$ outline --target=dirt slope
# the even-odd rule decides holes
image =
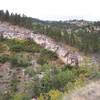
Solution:
[[[80,89],[73,92],[72,94],[64,96],[63,99],[64,100],[100,100],[100,79],[99,81],[93,82]]]

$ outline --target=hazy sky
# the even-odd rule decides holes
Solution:
[[[45,20],[62,20],[77,19],[94,20],[100,20],[100,0],[0,0],[0,11],[1,9],[5,10],[7,9],[11,12],[12,12],[16,13],[15,12],[22,14],[24,13],[25,15]]]

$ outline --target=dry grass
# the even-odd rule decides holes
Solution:
[[[67,95],[63,97],[63,100],[100,100],[100,79],[99,81],[93,82],[80,89],[75,91],[71,94]]]

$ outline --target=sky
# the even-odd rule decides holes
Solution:
[[[0,0],[0,10],[10,10],[8,11],[20,14],[26,14],[24,15],[32,17],[34,18],[38,18],[44,20],[65,20],[82,19],[92,21],[97,21],[99,20],[100,22],[100,0]]]

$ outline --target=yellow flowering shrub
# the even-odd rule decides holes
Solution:
[[[51,90],[48,92],[48,96],[49,95],[51,99],[49,100],[61,100],[61,98],[63,94],[61,91],[57,90]]]
[[[38,96],[38,100],[61,100],[63,93],[61,91],[57,90],[51,90],[47,93],[41,93],[39,97]]]

